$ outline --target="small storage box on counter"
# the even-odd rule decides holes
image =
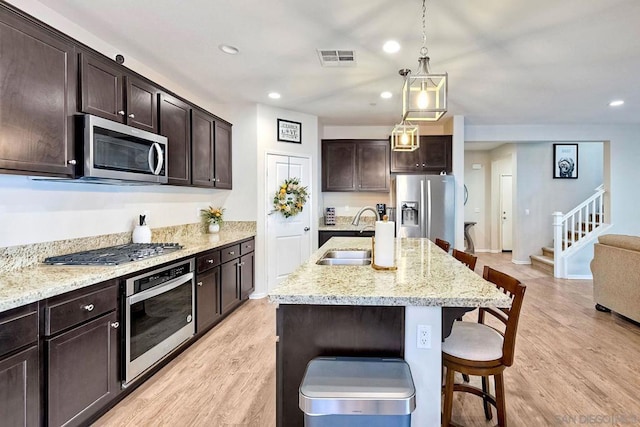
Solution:
[[[328,207],[325,209],[324,220],[324,224],[327,225],[334,225],[336,224],[335,211],[335,207]]]
[[[323,357],[318,357],[309,362],[299,390],[299,407],[304,413],[304,427],[411,427],[411,414],[416,407],[415,389],[408,363],[401,359],[387,358]]]

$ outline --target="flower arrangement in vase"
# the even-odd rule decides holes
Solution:
[[[210,206],[206,209],[201,209],[201,217],[204,223],[208,225],[208,231],[211,233],[216,233],[220,230],[220,225],[224,222],[223,218],[224,208],[217,207],[216,208]]]

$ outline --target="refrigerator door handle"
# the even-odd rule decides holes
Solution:
[[[425,223],[426,219],[425,211],[426,207],[424,181],[422,178],[420,181],[420,201],[419,210],[420,219],[419,217],[420,231],[420,237],[425,237],[426,235]]]
[[[432,197],[431,184],[431,180],[427,180],[427,213],[426,211],[427,219],[427,238],[431,239],[432,210]]]

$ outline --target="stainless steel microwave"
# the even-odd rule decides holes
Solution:
[[[163,184],[168,182],[167,167],[167,151],[168,141],[166,137],[91,115],[81,116],[83,144],[79,144],[83,148],[81,170],[77,171],[80,178],[89,181],[101,182],[110,181],[137,183],[149,183]]]

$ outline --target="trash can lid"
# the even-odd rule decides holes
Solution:
[[[307,415],[350,414],[373,415],[409,415],[415,408],[415,390],[409,366],[404,360],[390,358],[322,357],[314,359],[308,364],[299,392],[299,406]]]

